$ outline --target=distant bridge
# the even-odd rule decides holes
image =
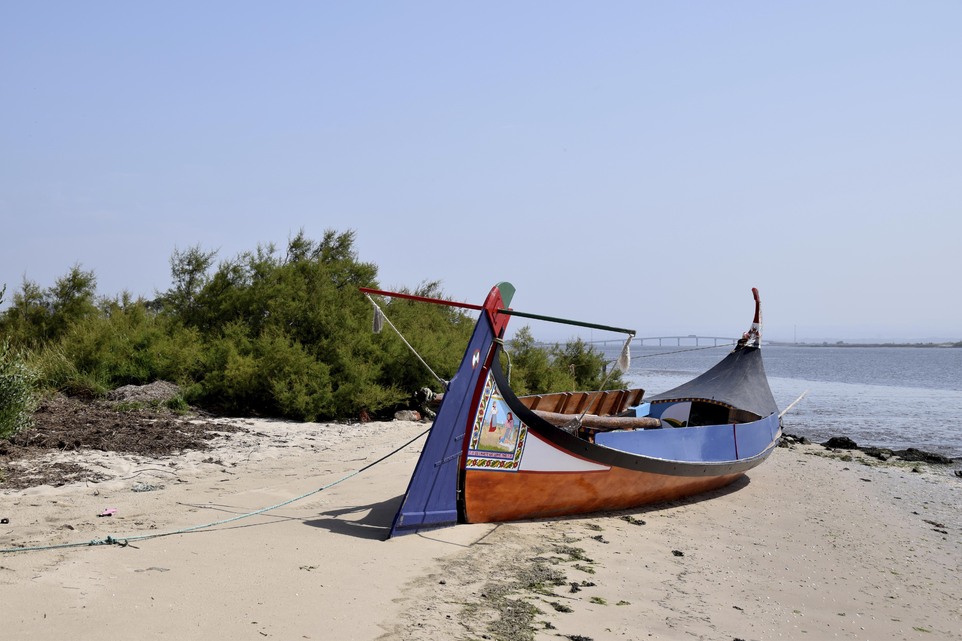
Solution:
[[[690,335],[664,336],[634,337],[632,340],[632,346],[644,346],[647,344],[654,345],[656,341],[658,346],[671,345],[678,346],[687,345],[699,346],[710,343],[714,346],[725,345],[732,345],[737,342],[738,338],[728,337]],[[601,340],[587,341],[592,344],[605,346],[609,344],[616,345],[622,345],[625,339],[609,339],[607,340]],[[537,344],[541,345],[554,344],[539,342]]]
[[[676,346],[681,346],[683,343],[687,345],[692,343],[696,346],[700,346],[702,342],[708,343],[709,341],[715,346],[722,344],[733,344],[737,342],[738,338],[727,337],[707,336],[688,335],[684,336],[671,336],[649,337],[635,337],[632,342],[638,341],[642,347],[646,341],[657,341],[658,345],[662,346],[664,341],[668,341],[670,345],[673,342]]]
[[[678,346],[687,345],[701,346],[703,343],[708,344],[709,342],[714,346],[730,344],[736,343],[738,339],[730,337],[704,336],[691,335],[640,337],[635,336],[632,340],[632,345],[638,345],[643,346],[647,343],[653,345],[656,341],[658,346],[662,346],[666,344]],[[615,339],[611,340],[592,341],[593,344],[599,344],[606,345],[610,343],[618,345],[623,344],[622,340]]]

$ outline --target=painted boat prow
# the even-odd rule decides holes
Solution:
[[[473,419],[476,408],[479,383],[487,375],[496,339],[503,337],[509,316],[497,314],[498,309],[507,309],[516,290],[510,283],[502,282],[492,288],[488,295],[458,370],[447,386],[443,399],[391,529],[390,536],[453,525],[458,522],[458,478],[467,425]]]
[[[646,399],[644,415],[626,416],[622,402],[631,397],[637,404],[645,394],[641,389],[606,392],[568,392],[518,398],[514,393],[499,360],[508,319],[512,315],[551,319],[508,309],[515,288],[505,282],[493,287],[483,305],[468,308],[482,311],[456,374],[451,380],[391,529],[390,536],[460,524],[565,516],[631,508],[650,503],[673,500],[723,487],[764,461],[778,444],[781,434],[778,409],[768,384],[760,354],[760,306],[757,290],[753,290],[757,311],[751,328],[724,359],[714,367],[673,390]],[[588,418],[588,410],[614,420],[598,423]]]

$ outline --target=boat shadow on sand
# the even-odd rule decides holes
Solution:
[[[344,535],[362,539],[383,540],[388,538],[394,517],[400,506],[404,495],[399,495],[390,499],[366,505],[348,506],[333,509],[320,513],[320,518],[305,520],[305,525],[329,530],[331,533]],[[359,514],[361,518],[354,518]]]
[[[326,529],[335,534],[370,540],[387,540],[394,519],[403,498],[403,494],[393,498],[372,504],[342,507],[320,513],[320,518],[305,520],[303,524],[313,527]],[[657,512],[667,509],[688,506],[730,495],[745,488],[752,482],[746,474],[725,487],[683,498],[624,510],[606,511],[580,515],[562,516],[539,519],[526,519],[530,522],[549,522],[572,521],[610,517],[623,518],[627,515],[635,516]],[[353,517],[360,514],[360,518]]]

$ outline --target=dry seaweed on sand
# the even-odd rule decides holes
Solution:
[[[0,489],[23,489],[40,485],[58,486],[81,480],[96,482],[103,479],[75,464],[59,463],[33,464],[43,456],[61,451],[80,451],[84,450],[107,451],[156,458],[174,455],[189,450],[208,450],[211,440],[220,434],[245,429],[238,426],[207,420],[154,405],[133,406],[106,401],[86,401],[57,394],[41,403],[34,416],[34,425],[0,442]]]

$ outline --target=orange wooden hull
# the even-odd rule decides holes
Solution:
[[[562,516],[625,509],[682,498],[726,486],[741,476],[742,472],[719,476],[685,477],[631,470],[614,467],[605,471],[575,472],[520,472],[509,473],[480,470],[466,470],[464,484],[464,517],[467,522],[490,522]]]

